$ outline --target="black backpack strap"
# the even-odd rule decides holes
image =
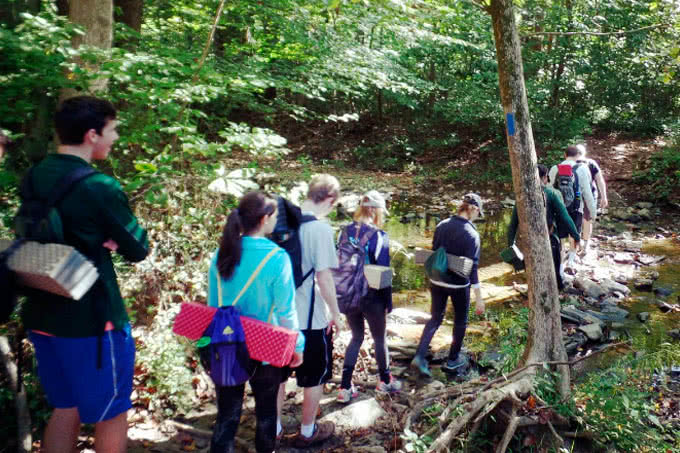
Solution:
[[[314,277],[315,269],[312,267],[302,278],[300,285],[309,277],[312,276],[311,294],[307,330],[311,330],[312,326],[312,322],[314,310],[315,300],[315,286]],[[308,222],[315,221],[318,219],[312,215],[302,215],[300,218],[300,225]]]
[[[34,193],[33,186],[33,175],[34,167],[31,167],[26,175],[25,175],[20,187],[20,195],[23,200],[35,199]]]
[[[314,310],[315,300],[315,284],[313,280],[312,282],[311,295],[310,308],[308,316],[308,321],[307,330],[311,330],[312,328],[312,322]],[[306,275],[308,275],[314,271],[314,269],[313,269]]]
[[[54,189],[50,194],[47,200],[47,207],[48,209],[53,207],[63,199],[72,189],[80,181],[96,173],[96,170],[88,166],[80,167],[63,176],[56,184]]]

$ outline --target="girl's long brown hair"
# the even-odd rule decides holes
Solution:
[[[218,269],[221,277],[228,280],[233,274],[236,266],[240,263],[242,252],[241,236],[249,234],[256,231],[262,219],[265,215],[269,215],[276,211],[276,201],[260,192],[255,191],[248,193],[241,198],[237,209],[232,210],[228,217],[227,222],[224,228],[218,252],[217,263]]]

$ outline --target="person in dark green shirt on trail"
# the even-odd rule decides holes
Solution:
[[[563,289],[564,285],[560,270],[561,264],[561,243],[557,234],[558,230],[563,231],[568,231],[568,235],[574,239],[576,244],[579,244],[580,239],[580,235],[562,200],[562,196],[559,192],[548,185],[548,168],[541,164],[537,164],[538,176],[544,191],[546,203],[546,212],[552,253],[558,287],[560,291]],[[508,245],[511,246],[514,244],[519,222],[517,207],[515,206],[508,231]]]
[[[127,197],[116,179],[102,173],[96,172],[75,184],[56,206],[62,220],[65,243],[74,247],[97,267],[99,276],[92,288],[78,301],[36,290],[29,292],[21,313],[22,321],[34,346],[40,381],[50,404],[54,409],[45,431],[42,447],[47,451],[61,452],[74,451],[81,423],[95,423],[95,450],[116,453],[127,452],[127,411],[130,407],[135,350],[128,319],[114,271],[111,252],[116,252],[130,262],[142,261],[149,252],[146,232],[138,223],[129,206]],[[89,167],[92,160],[105,160],[118,136],[116,129],[116,110],[108,101],[87,96],[79,96],[62,101],[55,116],[56,129],[61,143],[56,154],[51,154],[32,168],[27,181],[34,197],[46,199],[63,177],[76,169]]]

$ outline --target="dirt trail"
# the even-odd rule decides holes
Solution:
[[[588,156],[598,162],[604,174],[608,187],[630,202],[646,198],[644,191],[640,191],[640,187],[632,185],[633,172],[642,168],[645,160],[662,148],[662,144],[652,139],[633,139],[612,135],[591,137],[586,140]]]

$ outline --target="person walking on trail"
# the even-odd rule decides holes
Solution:
[[[95,427],[95,450],[99,452],[120,453],[127,451],[127,412],[131,407],[135,349],[128,318],[116,278],[111,255],[113,250],[131,263],[143,260],[149,251],[146,231],[139,225],[129,206],[127,197],[116,179],[95,171],[89,177],[79,180],[56,206],[61,219],[66,243],[74,247],[97,267],[99,277],[89,291],[77,302],[57,295],[36,290],[29,290],[21,312],[22,321],[34,346],[39,378],[49,403],[54,409],[45,430],[42,446],[46,452],[74,452],[82,423],[93,423]],[[110,102],[89,96],[79,96],[63,100],[55,115],[56,131],[60,141],[57,153],[49,155],[29,171],[28,183],[34,196],[46,199],[65,176],[89,169],[92,160],[105,160],[118,136],[116,129],[116,110]]]
[[[393,393],[401,390],[402,384],[391,375],[389,365],[389,356],[386,340],[386,316],[392,309],[392,286],[381,289],[375,289],[369,288],[366,295],[361,301],[361,311],[345,315],[352,334],[352,338],[346,349],[342,373],[341,387],[337,396],[337,402],[348,403],[359,394],[352,384],[352,376],[364,337],[364,321],[367,322],[375,344],[375,354],[378,365],[379,377],[376,391],[386,393]],[[384,197],[377,190],[372,190],[363,195],[358,208],[354,215],[354,222],[344,228],[348,238],[361,238],[367,234],[371,235],[367,245],[367,263],[385,266],[390,266],[389,244],[388,235],[382,230],[384,215],[388,214]]]
[[[212,259],[208,276],[208,305],[215,307],[232,305],[234,297],[247,283],[256,270],[261,268],[255,279],[238,300],[236,306],[242,315],[295,330],[299,330],[298,318],[295,301],[295,289],[291,262],[288,253],[264,236],[272,232],[276,222],[277,202],[259,192],[250,192],[242,197],[237,208],[230,213],[218,248]],[[270,453],[276,448],[277,395],[284,373],[284,369],[250,359],[248,370],[252,373],[249,381],[255,400],[256,425],[255,446],[257,452]],[[244,384],[233,386],[216,386],[218,414],[212,437],[210,453],[233,453],[235,435],[240,421],[245,388]],[[304,335],[298,334],[291,368],[301,365],[305,341]],[[262,268],[259,264],[268,259]],[[224,300],[218,300],[221,293]]]
[[[591,175],[586,165],[579,163],[578,158],[580,151],[577,145],[569,145],[565,152],[565,160],[559,164],[552,167],[549,172],[549,184],[561,192],[565,206],[575,225],[580,235],[581,231],[584,209],[588,210],[592,222],[596,216],[596,207],[591,186]],[[565,268],[570,272],[574,272],[574,268],[578,243],[570,238],[571,247]],[[566,237],[561,233],[559,237]]]
[[[561,242],[557,234],[558,229],[557,225],[561,225],[563,229],[567,230],[569,235],[577,245],[580,241],[580,235],[562,200],[560,192],[548,185],[548,168],[541,164],[537,164],[537,170],[539,179],[544,192],[546,204],[546,217],[553,260],[556,276],[558,288],[560,291],[564,288],[564,284],[561,269]],[[508,245],[512,246],[515,241],[519,222],[517,206],[515,206],[513,210],[512,216],[508,231]]]
[[[587,157],[587,153],[585,145],[581,144],[576,146],[579,148],[578,162],[587,166],[591,176],[591,189],[597,210],[599,198],[599,209],[605,210],[608,206],[607,188],[603,173],[600,167],[596,161]],[[588,253],[589,249],[590,241],[592,234],[594,217],[591,213],[587,206],[585,206],[583,218],[582,231],[583,244],[582,251],[584,255]]]
[[[335,286],[331,269],[338,267],[338,260],[335,248],[333,228],[323,218],[331,212],[339,198],[340,184],[336,178],[327,174],[314,176],[310,183],[306,199],[301,206],[302,214],[315,216],[317,220],[306,222],[300,226],[299,233],[302,255],[302,275],[311,274],[296,290],[296,304],[299,322],[306,339],[303,356],[303,362],[295,371],[298,386],[304,389],[301,426],[294,443],[300,449],[322,442],[333,435],[335,427],[331,421],[323,422],[316,421],[320,401],[323,394],[322,386],[332,378],[332,344],[333,326],[337,330],[342,329],[342,321],[337,302]],[[279,439],[283,434],[281,419],[282,408],[285,395],[285,377],[280,386],[278,397],[278,410],[277,433]]]
[[[474,260],[469,279],[449,272],[452,283],[447,283],[431,279],[431,318],[425,326],[412,364],[422,375],[431,376],[426,357],[431,340],[443,321],[448,298],[452,300],[455,316],[452,342],[447,362],[441,367],[444,372],[457,373],[467,365],[467,358],[461,350],[467,326],[470,301],[470,288],[474,289],[476,301],[476,314],[483,314],[485,307],[478,276],[478,268],[481,246],[480,237],[473,223],[478,217],[483,216],[483,205],[481,197],[475,193],[465,195],[456,215],[439,223],[435,230],[432,249],[436,250],[443,246],[447,254],[462,256]]]

